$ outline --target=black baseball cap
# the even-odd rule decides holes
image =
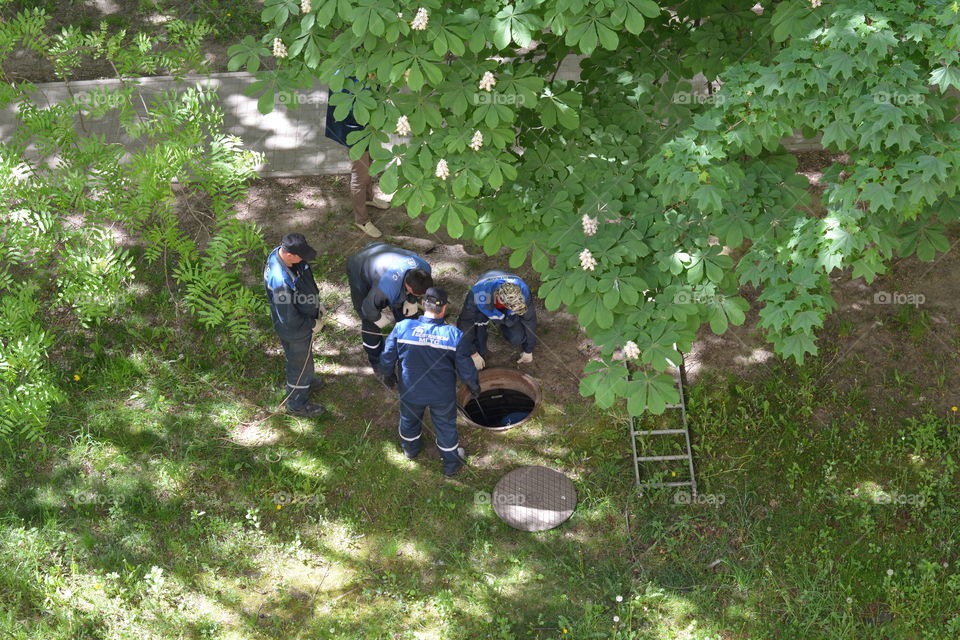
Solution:
[[[308,244],[304,235],[299,233],[291,233],[284,236],[280,246],[287,252],[298,256],[307,262],[311,261],[317,256],[317,252]]]
[[[426,290],[423,301],[442,306],[448,304],[448,295],[445,289],[438,287],[431,287]]]

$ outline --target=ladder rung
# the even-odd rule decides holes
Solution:
[[[686,433],[686,429],[659,429],[657,430],[651,430],[639,431],[635,432],[635,435],[654,435],[681,434]]]
[[[648,461],[658,461],[681,460],[685,460],[690,457],[687,455],[667,455],[665,456],[654,456],[638,457],[635,459],[639,462]]]
[[[676,482],[654,483],[643,483],[639,486],[644,487],[667,487],[688,486],[692,486],[694,482],[690,481],[683,481],[681,482]]]

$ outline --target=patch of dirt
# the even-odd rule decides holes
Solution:
[[[960,369],[956,359],[960,337],[956,325],[960,314],[960,298],[954,294],[960,277],[960,256],[952,250],[927,264],[912,256],[895,262],[887,273],[868,285],[862,278],[852,279],[850,268],[831,277],[837,307],[818,334],[820,377],[818,382],[824,394],[832,390],[863,396],[856,407],[819,408],[814,420],[823,425],[833,411],[862,409],[864,413],[906,419],[930,410],[939,415],[949,415],[951,406],[960,405]],[[753,377],[770,375],[777,359],[761,331],[756,328],[759,308],[755,291],[745,287],[743,296],[752,303],[743,327],[730,327],[724,336],[716,336],[705,326],[687,359],[689,379],[693,383],[702,373]],[[800,170],[811,179],[814,215],[819,208],[820,172],[833,161],[846,161],[842,156],[823,152],[800,155]],[[890,394],[891,388],[902,393]]]
[[[318,364],[318,370],[330,386],[318,396],[337,416],[372,423],[373,428],[393,434],[398,416],[395,394],[390,396],[372,376],[360,343],[359,324],[350,301],[345,269],[346,258],[373,240],[353,227],[347,175],[254,179],[244,200],[237,208],[238,218],[253,221],[263,228],[268,244],[274,246],[287,232],[303,232],[319,254],[313,265],[321,294],[330,307],[316,352],[327,362]],[[535,377],[542,386],[545,402],[553,404],[590,403],[579,395],[579,376],[587,361],[598,352],[580,329],[573,314],[546,311],[538,299],[538,342],[531,365],[516,365],[521,350],[505,342],[495,330],[490,334],[488,366],[517,368]],[[371,218],[384,234],[382,240],[417,252],[431,263],[435,280],[451,294],[449,321],[454,324],[467,291],[482,272],[495,268],[508,269],[509,249],[491,257],[442,231],[428,233],[422,219],[410,219],[402,209],[379,210],[370,208]],[[190,204],[198,214],[182,218],[191,235],[204,236],[197,202]],[[536,291],[540,283],[536,273],[527,266],[514,270]],[[384,401],[346,403],[348,397],[384,397]],[[281,363],[277,357],[279,380]],[[468,441],[473,435],[463,434]]]

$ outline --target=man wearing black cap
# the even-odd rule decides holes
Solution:
[[[264,271],[264,281],[274,327],[281,341],[286,359],[286,406],[289,414],[311,417],[323,414],[325,410],[324,406],[307,401],[309,392],[321,388],[323,383],[319,377],[315,377],[312,350],[312,338],[320,310],[318,290],[308,262],[316,257],[317,253],[307,242],[302,234],[292,233],[283,237],[281,244],[270,253]]]
[[[409,460],[415,458],[421,450],[422,418],[428,406],[444,466],[444,475],[451,478],[464,464],[464,449],[460,447],[456,423],[456,381],[458,376],[468,386],[475,398],[480,392],[477,370],[470,356],[472,347],[462,340],[463,334],[458,328],[445,323],[448,297],[444,288],[432,287],[426,290],[423,299],[424,313],[419,318],[403,320],[396,325],[388,337],[379,364],[380,372],[391,386],[397,384],[399,377],[400,407],[399,431],[402,449]],[[399,376],[395,370],[399,364]]]

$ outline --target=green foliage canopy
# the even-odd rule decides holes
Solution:
[[[262,16],[266,32],[231,48],[231,66],[258,72],[261,110],[268,111],[319,79],[338,91],[349,76],[367,80],[368,91],[334,96],[341,114],[352,105],[357,120],[368,127],[355,135],[354,157],[369,149],[386,190],[413,216],[425,216],[427,229],[473,240],[491,255],[507,246],[511,268],[530,260],[544,282],[538,292],[549,310],[566,306],[603,351],[580,387],[605,407],[624,396],[632,413],[661,410],[676,395],[664,374],[675,345],[686,351],[704,323],[718,334],[743,321],[750,304],[738,294],[744,285],[756,286],[760,325],[778,353],[800,362],[816,350],[815,333],[834,306],[829,275],[846,268],[869,282],[894,258],[915,254],[927,262],[948,248],[944,224],[960,217],[957,105],[951,90],[960,87],[958,4],[944,1],[854,0],[716,1],[659,6],[650,0],[539,0],[399,3],[386,0],[267,0]],[[779,140],[797,131],[821,136],[827,149],[848,155],[825,171],[824,214],[808,209],[808,184]],[[558,67],[569,55],[582,55],[580,81],[558,80]],[[710,90],[696,92],[688,80],[702,72]],[[389,134],[408,131],[410,140],[389,147]],[[259,68],[271,49],[278,63],[272,71]]]

